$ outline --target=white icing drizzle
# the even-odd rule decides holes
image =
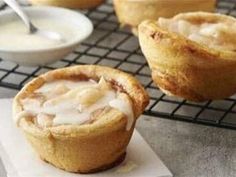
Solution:
[[[103,108],[108,105],[108,102],[116,98],[116,93],[112,91],[108,91],[105,95],[94,104],[82,110],[82,112],[81,112],[75,108],[68,109],[67,111],[62,111],[58,113],[56,113],[56,116],[54,120],[54,125],[69,124],[82,124],[90,120],[90,114],[96,110]]]
[[[83,124],[89,121],[92,113],[97,110],[101,109],[107,106],[114,108],[125,114],[127,118],[127,124],[126,129],[130,130],[132,126],[134,121],[134,117],[131,103],[121,97],[119,97],[119,93],[112,89],[106,81],[102,77],[98,83],[92,80],[86,81],[78,81],[60,80],[44,84],[44,85],[34,92],[38,94],[43,94],[47,99],[43,101],[38,98],[31,98],[31,97],[21,100],[23,107],[23,111],[18,114],[16,119],[18,120],[23,117],[30,116],[36,116],[37,122],[40,126],[45,127],[62,125],[67,124]]]
[[[158,23],[159,26],[168,30],[174,32],[178,33],[186,37],[191,40],[201,44],[203,44],[209,47],[224,50],[236,50],[236,40],[233,38],[236,34],[235,26],[236,28],[236,23],[226,23],[222,22],[214,23],[208,23],[196,24],[192,23],[189,21],[181,19],[171,19],[159,18]]]
[[[38,115],[37,113],[37,123],[43,127],[48,127],[52,126],[53,122],[52,123],[53,117],[47,114],[43,113],[39,113]]]
[[[127,122],[126,131],[127,129],[127,131],[131,129],[132,126],[134,121],[134,117],[132,107],[128,102],[120,98],[116,98],[116,99],[111,100],[109,103],[110,106],[117,109],[123,113],[128,117]]]
[[[86,112],[79,113],[77,110],[73,109],[69,109],[57,114],[56,115],[55,119],[53,120],[53,124],[54,126],[58,125],[69,124],[82,124],[89,120],[89,118],[90,114]]]

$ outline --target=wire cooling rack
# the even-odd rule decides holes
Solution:
[[[95,28],[93,35],[83,43],[72,53],[60,61],[43,67],[28,67],[20,66],[10,62],[6,61],[0,59],[0,86],[3,87],[20,90],[29,80],[47,71],[57,68],[80,64],[96,64],[109,66],[115,68],[117,68],[132,74],[143,84],[151,97],[151,101],[144,114],[174,120],[188,121],[189,122],[227,128],[236,130],[236,95],[223,100],[203,102],[204,103],[196,103],[184,100],[180,98],[172,97],[163,94],[153,83],[150,76],[150,71],[140,50],[138,40],[126,29],[121,29],[117,21],[112,4],[110,1],[94,10],[83,12],[93,21]],[[233,0],[226,0],[222,1],[219,1],[217,5],[218,12],[234,16],[236,16],[236,2]],[[3,4],[0,9],[6,8]]]

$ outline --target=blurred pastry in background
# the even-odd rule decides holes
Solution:
[[[180,14],[170,19],[161,18],[157,21],[152,21],[148,20],[141,23],[139,27],[139,39],[142,50],[152,71],[152,77],[155,83],[167,94],[179,96],[192,101],[200,101],[222,99],[230,96],[236,93],[236,19],[229,16],[211,13],[201,12],[195,12]]]
[[[182,12],[201,11],[206,11],[213,12],[215,9],[216,0],[161,0],[114,0],[114,5],[115,9],[118,19],[122,26],[128,26],[132,29],[133,33],[137,35],[137,28],[140,23],[144,20],[150,19],[151,20],[155,20],[159,18],[160,17],[172,17],[177,14]]]
[[[125,159],[126,149],[132,135],[136,121],[148,104],[149,98],[146,92],[139,82],[132,76],[121,71],[107,67],[92,65],[84,65],[59,69],[51,71],[36,78],[27,84],[15,97],[13,105],[14,119],[16,123],[24,132],[28,140],[41,158],[57,167],[70,172],[89,173],[105,170],[119,164]]]
[[[94,8],[102,4],[106,0],[28,0],[34,5],[45,5],[56,6],[68,8],[77,9],[87,9]]]

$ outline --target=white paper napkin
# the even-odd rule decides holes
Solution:
[[[172,177],[171,173],[158,157],[152,150],[140,135],[137,131],[135,131],[127,150],[127,156],[124,162],[119,166],[110,170],[99,173],[93,174],[85,175],[70,173],[64,171],[56,168],[51,165],[41,161],[28,144],[20,131],[15,126],[12,121],[11,106],[12,100],[8,99],[2,99],[0,102],[1,117],[0,118],[0,145],[1,143],[0,154],[1,156],[9,177],[128,177]],[[128,165],[132,167],[131,170],[124,172],[123,169]]]

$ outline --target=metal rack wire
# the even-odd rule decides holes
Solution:
[[[94,64],[105,65],[123,70],[132,74],[137,77],[149,93],[151,100],[150,104],[144,114],[159,117],[175,120],[187,121],[189,122],[227,128],[236,130],[236,95],[223,100],[211,101],[200,103],[196,103],[174,97],[170,97],[162,93],[153,83],[150,76],[150,71],[140,50],[137,38],[132,35],[129,30],[120,28],[113,10],[112,4],[110,1],[105,4],[93,10],[83,12],[93,21],[95,28],[93,35],[83,43],[72,53],[60,61],[43,67],[28,67],[20,66],[10,62],[6,61],[0,59],[0,86],[3,87],[19,90],[30,80],[40,74],[53,69],[72,65],[83,64]],[[217,3],[218,12],[234,16],[236,16],[236,2],[233,0],[222,0]],[[5,6],[1,6],[1,10],[5,8]]]

